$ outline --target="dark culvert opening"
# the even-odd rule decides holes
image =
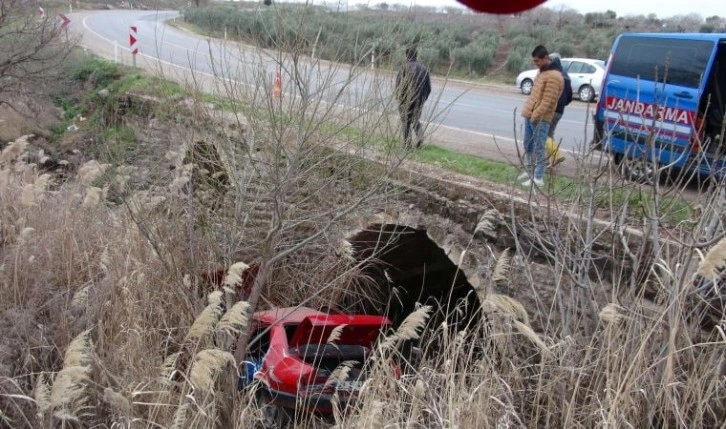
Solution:
[[[363,311],[370,314],[386,314],[393,322],[396,327],[412,312],[417,309],[417,304],[432,305],[434,309],[428,326],[435,326],[446,318],[447,322],[452,328],[467,326],[476,317],[479,306],[476,293],[463,272],[449,259],[444,250],[428,237],[426,230],[394,224],[374,224],[348,238],[354,250],[353,256],[359,261],[365,261],[362,270],[362,276],[365,280],[360,286],[357,305]]]

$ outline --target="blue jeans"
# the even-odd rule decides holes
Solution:
[[[550,125],[548,122],[541,121],[539,122],[533,122],[529,119],[525,117],[524,138],[524,161],[526,171],[533,175],[535,179],[539,180],[543,179],[546,166],[546,152],[545,147]]]

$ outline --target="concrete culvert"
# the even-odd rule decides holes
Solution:
[[[397,326],[420,304],[432,305],[435,311],[430,321],[430,326],[441,322],[445,316],[448,324],[453,327],[468,325],[478,313],[479,305],[476,293],[463,271],[447,256],[447,252],[432,240],[426,230],[395,224],[373,224],[348,238],[353,250],[353,257],[362,264],[362,278],[367,280],[359,286],[364,289],[355,294],[357,302],[344,303],[345,308],[353,306],[364,312],[372,314],[386,314]]]

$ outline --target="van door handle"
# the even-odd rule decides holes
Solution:
[[[674,94],[676,97],[683,98],[693,98],[693,94],[687,91],[682,91]]]

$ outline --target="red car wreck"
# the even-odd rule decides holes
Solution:
[[[241,386],[255,385],[257,398],[262,408],[265,427],[283,427],[297,409],[322,414],[332,414],[334,400],[343,407],[355,399],[365,379],[365,364],[380,333],[391,326],[391,321],[384,316],[365,315],[331,314],[304,307],[289,307],[262,311],[254,313],[251,325],[252,330],[240,382]],[[344,377],[332,377],[334,370],[345,362],[350,367]]]

